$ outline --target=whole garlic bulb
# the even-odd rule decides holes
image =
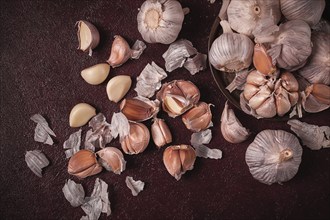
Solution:
[[[274,183],[281,183],[287,181],[291,179],[295,176],[298,171],[299,166],[301,162],[302,148],[300,144],[298,139],[292,134],[282,130],[264,130],[258,134],[254,140],[247,149],[245,157],[248,166],[253,177],[263,183],[270,185]]]
[[[252,33],[255,28],[259,26],[264,22],[265,18],[269,18],[270,14],[272,17],[272,24],[275,25],[279,22],[281,17],[280,6],[279,1],[269,0],[231,0],[231,1],[227,9],[228,21],[233,30],[237,31],[239,33],[247,35],[252,37]]]
[[[227,21],[221,21],[220,23],[223,29],[224,33],[217,38],[212,44],[211,48],[209,52],[209,60],[212,65],[217,69],[221,71],[230,72],[236,72],[244,69],[250,66],[252,62],[252,58],[254,45],[250,38],[242,34],[233,33]]]
[[[184,18],[184,12],[182,8],[180,3],[176,0],[146,0],[142,5],[139,12],[137,16],[138,29],[142,36],[145,41],[149,43],[158,43],[169,44],[175,41],[181,29]]]
[[[320,20],[323,12],[325,8],[325,0],[280,0],[280,4],[282,13],[284,15],[286,19],[291,20],[297,20],[295,19],[303,20],[308,23],[311,27],[317,24]]]

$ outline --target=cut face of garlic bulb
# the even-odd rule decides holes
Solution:
[[[299,166],[301,162],[302,148],[300,144],[298,139],[292,134],[282,130],[264,130],[258,134],[254,140],[247,149],[245,157],[248,166],[253,177],[263,183],[270,185],[274,183],[280,183],[285,182],[291,179],[295,176],[298,171]]]
[[[98,31],[96,27],[88,21],[81,20],[77,22],[78,30],[77,34],[79,42],[79,45],[78,49],[83,51],[84,52],[88,52],[91,57],[92,54],[92,50],[98,45],[100,40],[100,36]]]
[[[137,16],[138,29],[142,36],[144,40],[150,43],[158,43],[169,44],[175,41],[181,29],[184,18],[184,12],[179,2],[175,0],[148,0],[143,3]]]

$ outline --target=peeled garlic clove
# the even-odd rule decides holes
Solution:
[[[265,75],[268,75],[274,73],[276,69],[277,68],[273,65],[271,57],[267,54],[266,48],[261,44],[257,44],[254,46],[253,63],[255,68],[261,73]]]
[[[323,104],[330,105],[330,86],[329,86],[322,84],[312,84],[309,88],[305,89],[308,90],[306,91],[311,90],[311,94],[321,103]]]
[[[107,85],[106,90],[109,100],[114,102],[116,103],[120,101],[126,94],[130,88],[132,83],[130,76],[124,75],[118,75],[120,76],[116,76],[109,80],[108,84]]]
[[[89,52],[90,57],[92,54],[92,50],[98,45],[100,40],[100,36],[98,31],[96,27],[88,21],[81,20],[77,22],[78,29],[77,36],[78,34],[79,45],[78,49],[83,51],[84,52]]]
[[[135,98],[131,98],[125,99],[121,102],[120,107],[121,112],[126,116],[128,120],[139,122],[147,120],[155,116],[159,111],[159,102],[158,100],[152,101],[146,98],[136,97]]]
[[[120,66],[124,63],[131,57],[132,53],[130,47],[125,39],[118,35],[115,35],[114,38],[115,38],[113,42],[109,59],[107,61],[112,67],[116,67]]]
[[[196,158],[196,154],[194,149],[191,146],[187,145],[173,145],[175,146],[170,146],[166,148],[163,154],[163,161],[166,168],[169,173],[177,180],[179,180],[184,173],[189,170],[192,170]]]
[[[144,124],[140,123],[130,122],[130,130],[129,135],[125,136],[122,140],[121,142],[121,146],[123,150],[126,154],[135,154],[142,153],[147,147],[149,143],[150,138],[150,134],[148,129]]]
[[[91,151],[87,150],[80,150],[70,158],[68,165],[68,173],[75,176],[79,178],[85,178],[89,176],[94,175],[102,171],[102,166],[97,162],[95,153]]]
[[[81,75],[84,80],[88,83],[92,85],[97,85],[102,83],[103,82],[104,82],[108,75],[110,70],[110,66],[108,64],[102,63],[101,64],[97,64],[81,71]]]
[[[121,174],[126,168],[126,162],[122,153],[119,149],[112,147],[107,147],[101,150],[96,153],[99,157],[99,161],[102,166],[107,170],[112,172],[116,174]]]
[[[156,146],[159,148],[163,146],[172,142],[172,135],[167,125],[163,119],[161,119],[155,118],[153,123],[151,127],[151,132],[153,140]]]
[[[186,127],[188,129],[194,132],[198,132],[202,130],[204,130],[210,126],[212,118],[212,114],[210,108],[210,104],[208,104],[204,102],[201,102],[187,112],[182,116],[182,120]]]
[[[70,127],[80,127],[86,124],[92,117],[96,115],[96,111],[95,108],[90,105],[86,103],[79,103],[73,107],[70,113],[69,120]]]
[[[229,108],[228,104],[228,100],[225,104],[225,106],[221,116],[221,132],[223,136],[228,142],[233,143],[240,143],[244,141],[249,137],[250,133],[246,128],[242,126],[242,125],[235,115],[233,110]]]
[[[27,165],[31,170],[31,171],[39,177],[42,177],[42,168],[46,167],[49,165],[49,161],[46,157],[41,151],[37,150],[32,150],[34,151],[27,151],[25,155],[25,160],[27,164]]]

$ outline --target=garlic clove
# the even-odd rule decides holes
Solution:
[[[116,174],[121,174],[126,168],[126,162],[122,153],[119,149],[112,147],[107,147],[101,150],[100,150],[96,153],[99,157],[99,161],[100,163],[106,170],[114,172]]]
[[[80,127],[86,124],[92,117],[96,115],[96,111],[95,108],[90,105],[86,103],[80,103],[76,105],[72,108],[72,109],[69,116],[69,121],[70,127]]]
[[[274,66],[272,62],[272,58],[268,55],[265,47],[261,44],[257,44],[254,46],[253,63],[254,65],[257,70],[261,73],[265,75],[269,75],[275,72],[276,71],[276,67]]]
[[[75,176],[79,178],[85,178],[89,176],[94,175],[102,171],[102,166],[97,162],[95,153],[91,151],[87,150],[80,150],[70,158],[68,165],[68,173]]]
[[[88,21],[81,20],[77,22],[78,29],[77,33],[78,37],[79,45],[78,49],[83,51],[84,52],[89,52],[90,57],[92,54],[92,50],[99,44],[100,40],[100,36],[98,31],[96,27]]]
[[[109,81],[106,88],[107,95],[110,101],[112,101],[116,103],[120,101],[126,94],[129,90],[131,86],[132,82],[130,76],[124,75],[118,75],[109,80]]]
[[[105,81],[105,80],[108,76],[110,70],[110,66],[109,65],[105,63],[100,63],[102,64],[97,64],[81,71],[81,75],[84,80],[88,83],[92,85],[96,85],[100,84]]]
[[[130,122],[130,130],[129,135],[125,136],[121,141],[121,146],[123,150],[126,154],[135,154],[142,153],[147,147],[149,143],[150,138],[150,134],[148,129],[144,124],[135,122]]]
[[[109,66],[116,67],[120,66],[124,63],[132,56],[132,52],[130,47],[125,39],[119,35],[115,35],[114,38],[114,40],[112,44],[110,56],[108,60],[106,61],[111,65]]]
[[[319,102],[319,100],[312,94],[306,94],[305,92],[301,92],[302,101],[302,105],[305,111],[311,113],[316,113],[324,110],[329,108],[330,106],[330,105],[324,104]]]
[[[281,116],[285,115],[291,108],[291,104],[289,99],[288,94],[287,92],[280,89],[281,90],[278,94],[277,93],[275,97],[276,105],[276,110],[278,115]]]
[[[131,98],[125,99],[121,102],[120,107],[121,112],[126,116],[128,120],[139,122],[147,120],[153,117],[158,114],[159,108],[159,100],[151,101],[148,98],[136,97],[135,98]]]
[[[256,94],[260,91],[260,88],[252,84],[245,84],[245,87],[243,93],[244,97],[248,100],[249,100]]]
[[[156,146],[159,148],[163,146],[172,142],[172,135],[167,125],[163,119],[161,119],[155,118],[153,123],[151,127],[151,132],[153,140]]]
[[[249,104],[251,108],[256,109],[267,99],[270,97],[272,92],[271,91],[267,86],[261,86],[260,89],[260,91],[253,96],[249,101]]]
[[[211,123],[212,118],[212,114],[210,108],[210,104],[208,104],[204,102],[201,102],[187,112],[182,116],[182,120],[186,127],[188,129],[194,132],[198,132],[207,128],[208,128]]]
[[[285,71],[287,72],[282,73],[281,76],[281,83],[284,88],[288,91],[290,92],[292,91],[296,92],[297,90],[298,92],[299,86],[298,82],[292,73]]]
[[[276,107],[275,100],[274,96],[271,96],[258,107],[259,108],[255,110],[258,115],[264,118],[269,118],[274,117],[277,113]]]
[[[305,90],[311,90],[311,94],[321,103],[323,104],[330,105],[330,86],[329,86],[322,84],[313,84],[308,88]]]
[[[264,75],[256,70],[254,70],[250,72],[247,77],[246,81],[249,85],[250,84],[257,86],[265,85],[267,83],[267,79],[266,79],[265,75]]]
[[[299,99],[299,93],[297,92],[290,92],[289,94],[288,92],[289,98],[289,99],[291,106],[293,106],[297,104]]]

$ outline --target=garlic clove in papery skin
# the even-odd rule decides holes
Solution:
[[[76,23],[78,27],[78,29],[77,33],[79,44],[78,49],[83,51],[84,52],[88,52],[91,57],[92,55],[92,50],[99,44],[100,40],[100,36],[98,31],[96,27],[91,23],[87,21],[81,20]]]

